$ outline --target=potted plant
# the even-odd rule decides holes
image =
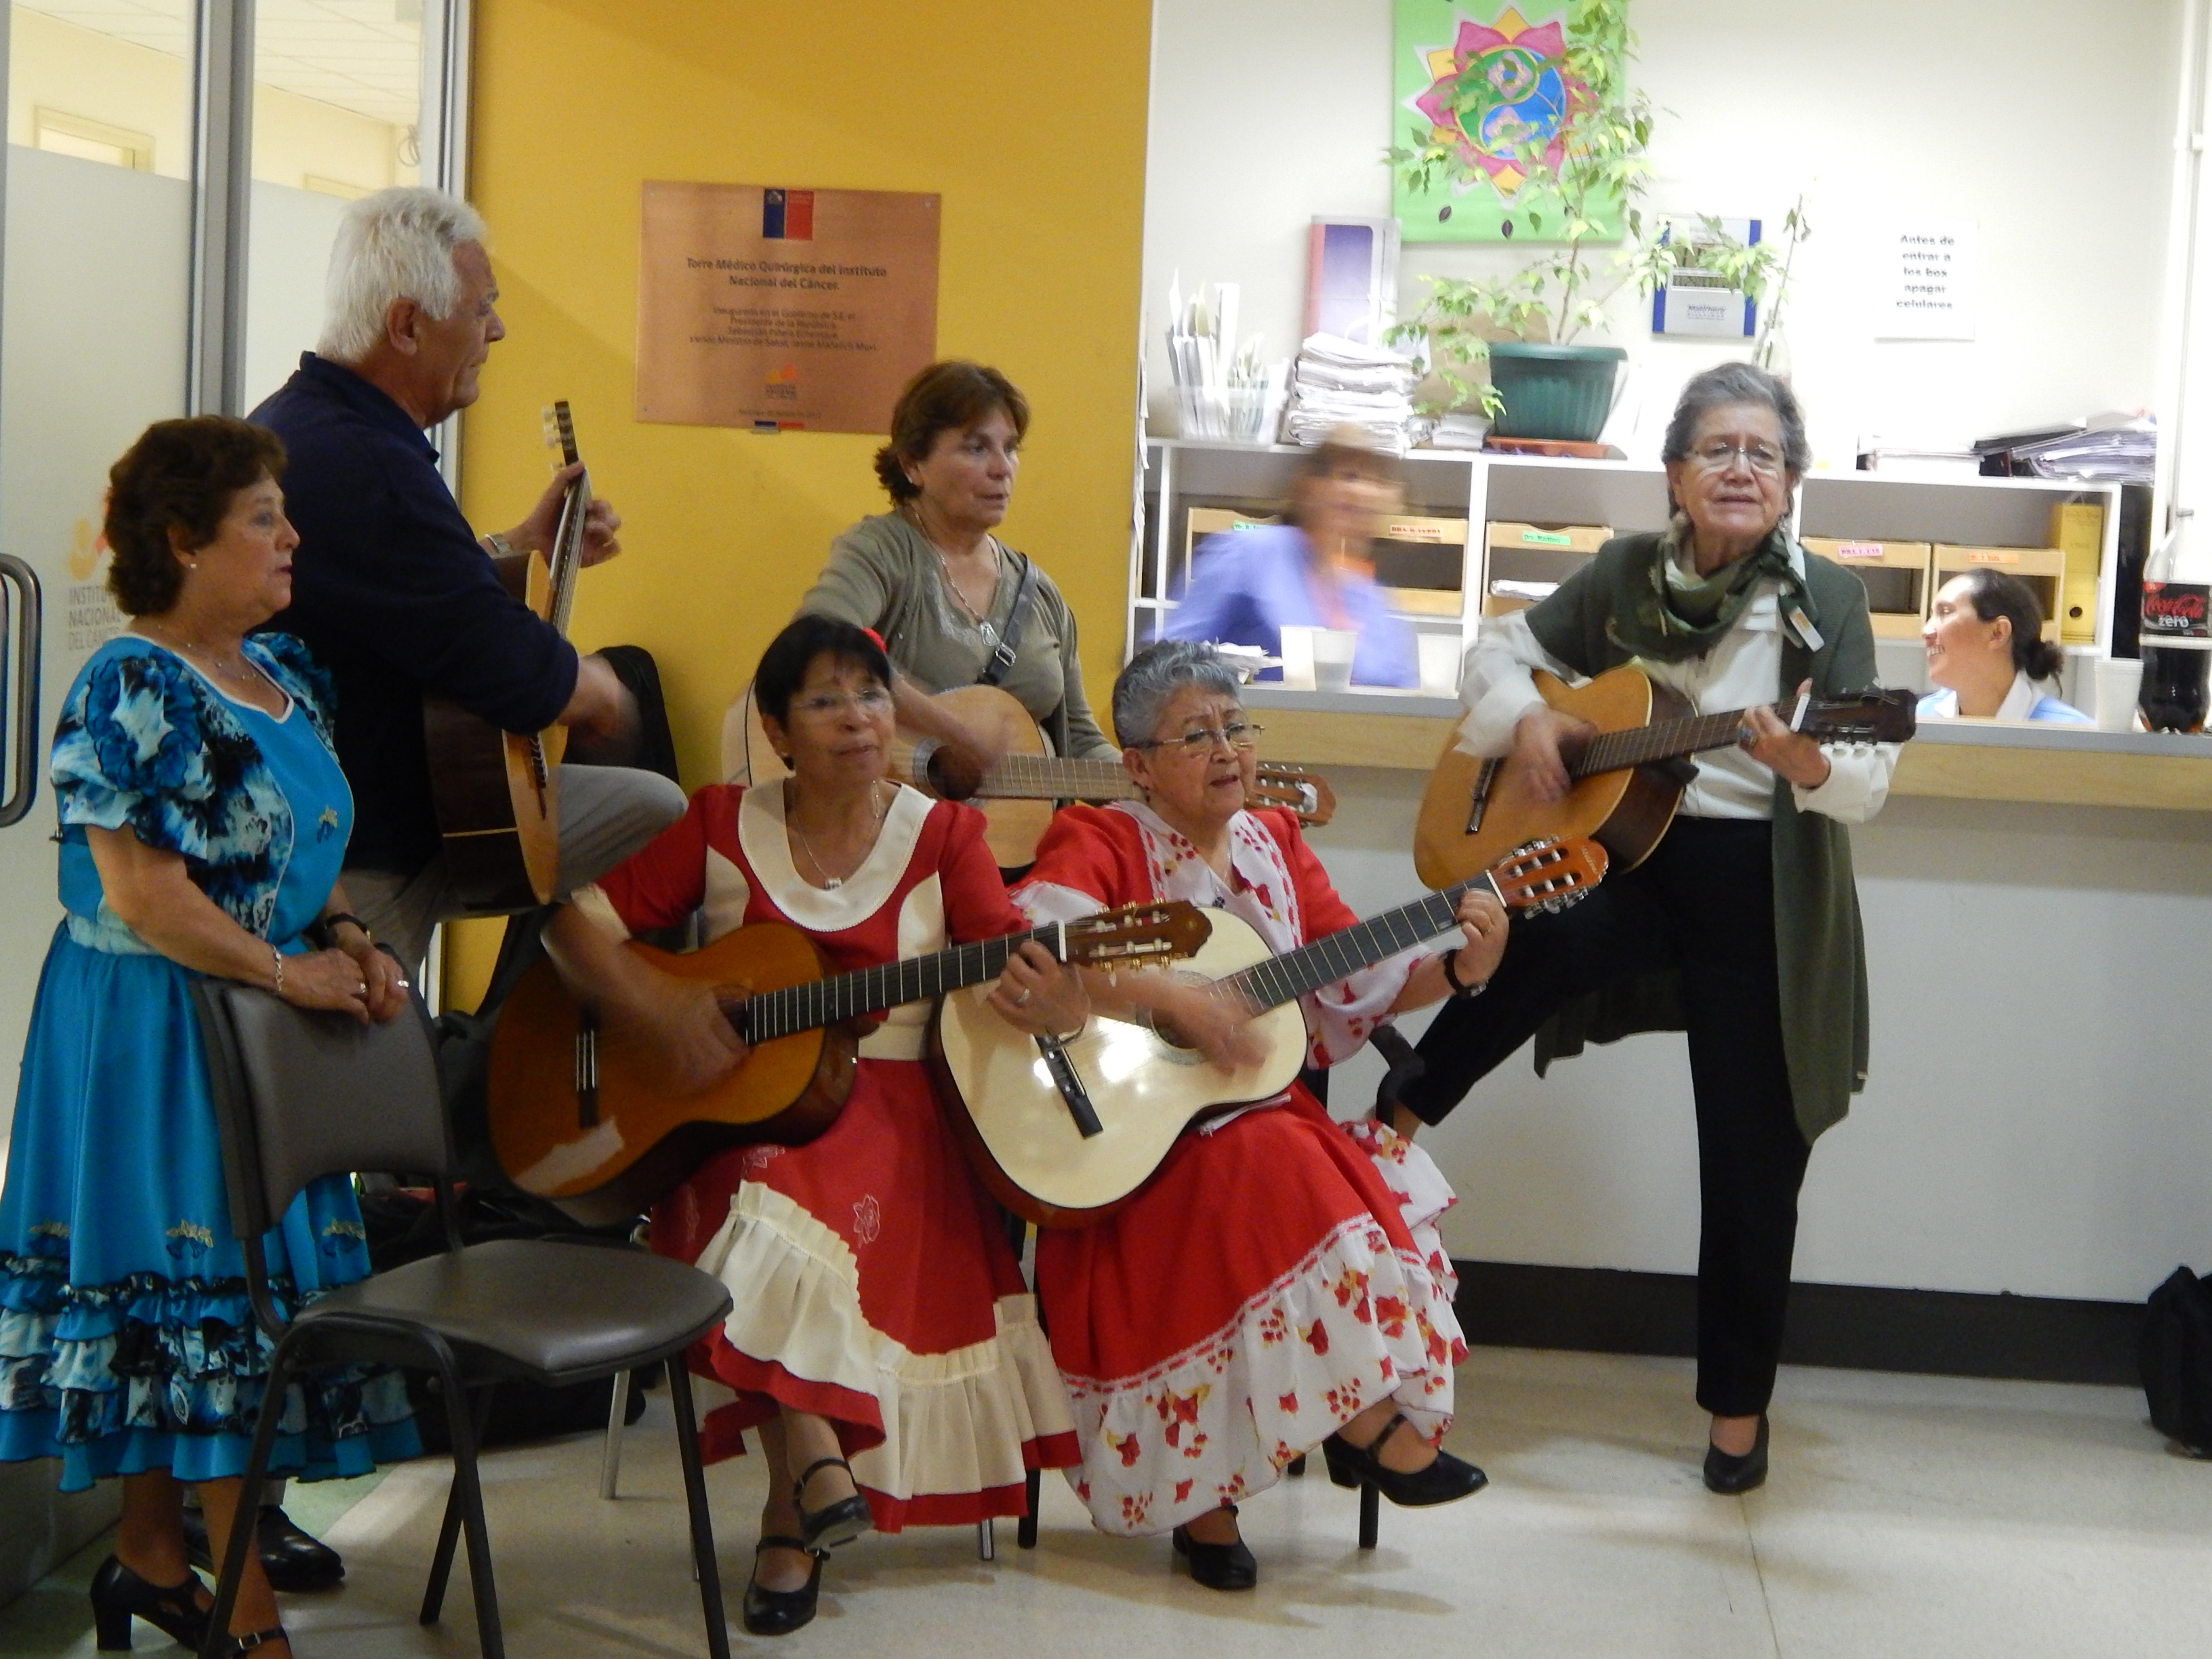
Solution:
[[[1593,441],[1603,426],[1626,351],[1620,346],[1578,343],[1578,335],[1606,326],[1607,302],[1628,283],[1646,292],[1673,258],[1662,246],[1644,244],[1641,200],[1650,169],[1644,158],[1654,121],[1650,101],[1626,80],[1635,41],[1627,24],[1628,0],[1570,0],[1561,70],[1571,95],[1555,130],[1521,130],[1513,160],[1521,175],[1506,231],[1547,244],[1522,270],[1499,279],[1425,278],[1431,290],[1420,312],[1391,332],[1394,342],[1426,337],[1431,368],[1449,392],[1447,408],[1480,401],[1498,435]],[[1446,100],[1456,130],[1415,128],[1413,145],[1386,152],[1407,188],[1423,191],[1490,181],[1462,133],[1482,131],[1492,148],[1515,137],[1512,86],[1498,86],[1480,61],[1470,61],[1452,84]]]

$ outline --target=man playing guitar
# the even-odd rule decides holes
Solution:
[[[364,198],[348,210],[332,252],[329,313],[318,349],[251,417],[278,433],[289,449],[285,509],[300,534],[291,606],[269,625],[300,636],[337,681],[338,754],[356,796],[357,817],[344,880],[366,925],[418,969],[434,925],[462,912],[445,869],[426,757],[422,699],[434,693],[508,732],[528,734],[557,723],[616,740],[635,723],[636,706],[605,660],[578,652],[502,586],[485,551],[550,550],[573,467],[563,468],[520,526],[479,539],[460,514],[423,431],[475,402],[489,347],[504,337],[481,217],[464,201],[427,188],[399,187]],[[559,894],[597,878],[684,813],[686,799],[678,784],[656,774],[620,767],[560,768]],[[594,564],[617,553],[619,518],[604,500],[592,501],[582,562]]]

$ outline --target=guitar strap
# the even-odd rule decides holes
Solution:
[[[1040,574],[1035,562],[1024,554],[1014,554],[1022,562],[1022,570],[1006,625],[975,684],[997,689],[1014,665]]]

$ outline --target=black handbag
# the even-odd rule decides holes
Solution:
[[[2200,1279],[2188,1267],[2181,1266],[2150,1296],[2139,1350],[2142,1376],[2153,1426],[2194,1457],[2212,1459],[2212,1282]]]

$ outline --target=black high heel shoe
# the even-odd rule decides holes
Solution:
[[[802,1539],[798,1547],[818,1553],[850,1543],[872,1528],[872,1516],[866,1498],[855,1489],[854,1493],[815,1511],[806,1509],[802,1496],[808,1480],[826,1468],[843,1468],[850,1477],[850,1465],[842,1457],[832,1456],[817,1459],[805,1468],[793,1483],[793,1502],[799,1515]]]
[[[1194,1581],[1209,1589],[1223,1591],[1249,1590],[1256,1586],[1258,1573],[1256,1559],[1241,1537],[1233,1544],[1209,1544],[1192,1540],[1186,1527],[1176,1527],[1171,1536],[1175,1553],[1186,1559]],[[1233,1517],[1238,1513],[1235,1505],[1227,1505],[1228,1513]]]
[[[826,1552],[810,1549],[799,1539],[783,1535],[763,1536],[757,1546],[756,1555],[772,1547],[806,1552],[814,1561],[809,1580],[801,1589],[787,1591],[769,1590],[757,1583],[757,1565],[745,1589],[743,1605],[743,1623],[746,1632],[757,1636],[776,1636],[792,1632],[811,1622],[817,1614],[823,1564],[828,1559]]]
[[[94,1618],[98,1652],[129,1652],[132,1647],[131,1620],[136,1617],[155,1626],[178,1644],[196,1652],[205,1640],[210,1608],[196,1604],[203,1583],[188,1570],[186,1579],[176,1585],[159,1586],[150,1583],[111,1555],[97,1571],[88,1591]]]
[[[1322,1449],[1331,1482],[1346,1489],[1370,1484],[1395,1505],[1402,1507],[1435,1506],[1471,1496],[1487,1485],[1487,1477],[1480,1468],[1439,1449],[1432,1463],[1415,1472],[1393,1470],[1381,1462],[1378,1451],[1406,1419],[1395,1413],[1366,1448],[1357,1447],[1335,1433],[1323,1442]]]
[[[1759,1415],[1754,1444],[1749,1453],[1732,1455],[1709,1443],[1703,1471],[1704,1482],[1708,1490],[1718,1495],[1739,1495],[1758,1488],[1765,1481],[1769,1470],[1769,1424],[1765,1413]]]

